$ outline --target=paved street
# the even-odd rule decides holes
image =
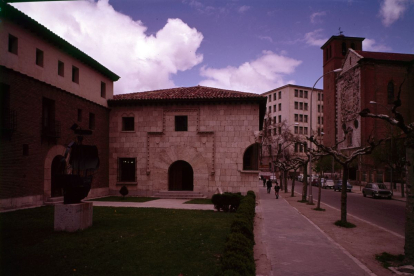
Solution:
[[[364,198],[360,192],[359,194],[359,187],[354,187],[353,190],[358,190],[348,194],[347,207],[348,213],[357,217],[368,221],[400,235],[404,236],[405,218],[405,202],[397,200],[375,199],[368,197]],[[321,201],[334,207],[340,209],[340,200],[341,192],[335,192],[330,189],[322,189]],[[295,180],[295,191],[302,193],[302,183]],[[313,197],[316,204],[318,197],[318,188],[313,186]],[[291,182],[289,183],[289,190],[291,186]],[[398,199],[396,196],[393,197]]]
[[[353,259],[346,254],[322,232],[317,227],[304,217],[295,209],[290,206],[282,197],[275,199],[274,194],[267,194],[265,188],[260,187],[258,199],[259,203],[257,211],[262,218],[263,228],[262,227],[261,239],[266,246],[267,256],[271,263],[272,270],[270,275],[369,275],[366,271],[359,266]]]

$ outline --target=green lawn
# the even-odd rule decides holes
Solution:
[[[212,199],[205,198],[207,199],[201,198],[197,199],[194,199],[184,202],[184,204],[213,204],[211,200]]]
[[[186,276],[193,275],[214,275],[219,267],[218,260],[224,249],[224,244],[234,214],[221,212],[190,210],[176,210],[145,208],[128,208],[94,207],[93,226],[87,230],[74,233],[53,232],[53,207],[42,207],[0,214],[0,275],[177,275],[181,273]]]
[[[107,197],[99,198],[88,200],[89,201],[100,201],[119,202],[145,202],[159,199],[160,198],[150,197],[125,197],[125,198],[121,196],[109,196]]]

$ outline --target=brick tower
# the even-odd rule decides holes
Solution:
[[[323,50],[323,74],[325,74],[336,69],[341,68],[345,57],[349,48],[356,50],[362,50],[362,42],[365,38],[353,37],[347,37],[343,35],[333,36],[320,48]],[[336,121],[336,81],[337,73],[326,74],[323,80],[324,102],[324,138],[323,140],[325,145],[332,146],[336,141],[337,134]]]

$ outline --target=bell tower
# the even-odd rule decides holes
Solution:
[[[337,103],[336,94],[336,81],[337,73],[326,74],[336,69],[341,68],[344,60],[349,48],[356,50],[362,50],[362,42],[365,38],[353,37],[347,37],[341,34],[338,36],[332,36],[321,48],[323,51],[323,75],[328,74],[323,78],[324,107],[324,136],[323,141],[326,146],[331,146],[335,144],[337,135],[336,118],[336,107]]]

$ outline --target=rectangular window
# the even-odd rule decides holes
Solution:
[[[298,143],[295,143],[295,152],[298,152]]]
[[[78,83],[79,85],[79,69],[77,67],[73,66],[72,67],[72,82]]]
[[[321,124],[325,123],[323,121],[323,117],[321,117]]]
[[[321,95],[322,94],[318,93],[318,101],[322,100],[321,99]]]
[[[64,77],[64,63],[62,61],[58,61],[58,75]]]
[[[321,105],[321,112],[323,112],[323,105]]]
[[[282,133],[282,128],[280,127],[278,127],[279,131],[280,136]]]
[[[300,144],[300,152],[303,152],[303,146],[304,145]]]
[[[307,123],[308,121],[308,115],[304,115],[304,122]]]
[[[272,100],[272,99],[271,95],[268,96],[269,102],[273,101]]]
[[[78,109],[77,121],[80,122],[82,121],[82,109]]]
[[[277,100],[276,95],[276,93],[273,94],[273,99],[276,100]]]
[[[273,119],[273,123],[276,124],[277,122],[276,116],[274,116]]]
[[[271,113],[271,106],[268,107],[268,112]]]
[[[277,129],[275,127],[273,130],[273,135],[277,135]]]
[[[41,66],[39,67],[43,67],[43,62],[44,54],[42,50],[38,49],[36,49],[36,65]]]
[[[303,115],[301,115],[303,114],[299,115],[299,122],[303,122]]]
[[[279,108],[278,106],[279,111],[282,111],[282,105],[283,104],[279,103]]]
[[[304,127],[304,134],[307,135],[308,133],[308,128],[306,127]]]
[[[89,128],[90,130],[94,130],[95,128],[95,114],[93,113],[89,113]]]
[[[18,53],[18,38],[10,34],[9,35],[8,46],[8,50],[9,52],[17,55]]]
[[[302,98],[303,98],[303,90],[300,90],[299,93],[299,97]]]
[[[307,111],[308,109],[308,103],[305,103],[304,106],[304,110]]]
[[[187,131],[188,129],[188,117],[186,116],[175,116],[175,131]]]
[[[298,122],[298,114],[295,114],[294,117],[294,121],[297,122]]]
[[[295,126],[294,129],[294,133],[297,134],[298,134],[298,126]]]
[[[294,107],[297,111],[298,107],[298,102],[295,102],[294,105],[296,107]]]
[[[123,117],[122,120],[122,131],[134,131],[134,117]]]
[[[278,93],[278,98],[281,99],[281,95],[282,95],[280,90]]]
[[[275,104],[273,107],[273,112],[276,112],[277,110],[277,106]]]
[[[123,182],[135,182],[136,180],[136,176],[135,178],[136,172],[136,162],[135,158],[119,158],[118,169],[118,181]]]
[[[308,91],[304,91],[304,98],[308,98]]]
[[[318,117],[318,124],[322,123],[321,122],[321,119],[319,115]]]
[[[282,121],[282,117],[283,116],[279,115],[279,123],[283,122]]]
[[[303,127],[299,127],[299,134],[303,134]]]
[[[300,106],[299,109],[302,110],[303,110],[303,103],[301,101],[299,105]]]
[[[106,98],[106,84],[105,82],[101,82],[101,96],[102,98]]]
[[[321,112],[321,109],[319,104],[318,107],[318,112]]]
[[[323,101],[323,94],[321,94],[321,101]]]
[[[295,97],[298,97],[298,90],[297,89],[294,90],[295,92],[294,91],[295,95],[294,93]]]

